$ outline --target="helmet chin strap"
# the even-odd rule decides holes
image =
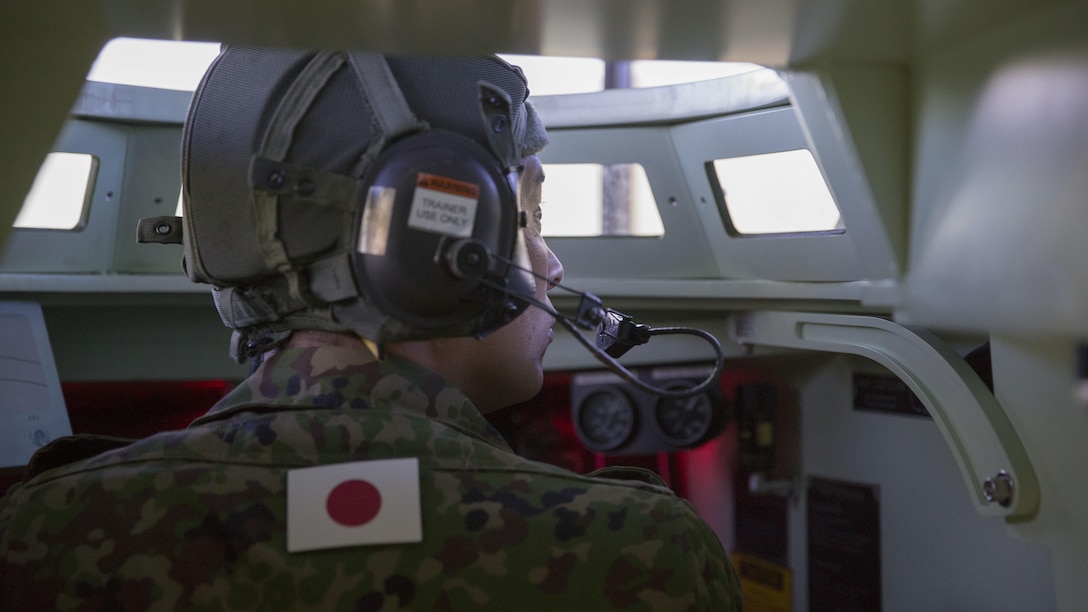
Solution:
[[[528,273],[537,279],[547,282],[556,288],[581,296],[577,312],[572,316],[561,312],[531,295],[518,294],[514,297],[551,315],[562,325],[596,358],[611,371],[640,389],[662,397],[677,398],[691,397],[705,391],[718,381],[724,366],[724,353],[718,339],[705,330],[688,327],[666,327],[656,328],[634,322],[632,317],[603,306],[600,298],[590,293],[576,290],[558,283],[554,283],[546,277],[506,259],[494,256],[496,260]],[[653,337],[661,335],[695,335],[706,341],[715,352],[715,366],[707,378],[691,388],[681,389],[668,389],[652,385],[644,381],[616,360],[634,346],[645,344]],[[595,341],[590,341],[580,330],[596,330]],[[501,289],[482,278],[481,283]]]

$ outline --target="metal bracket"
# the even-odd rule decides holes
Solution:
[[[765,311],[738,314],[732,318],[730,328],[733,339],[739,343],[859,355],[878,362],[904,381],[929,410],[953,453],[977,510],[984,516],[1001,516],[1007,519],[1023,519],[1035,514],[1039,504],[1039,488],[1036,476],[1024,447],[1003,409],[989,390],[962,358],[936,336],[924,330],[908,328],[878,317],[810,313]]]

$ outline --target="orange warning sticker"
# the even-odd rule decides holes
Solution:
[[[478,185],[471,183],[431,174],[423,173],[419,173],[417,181],[417,187],[446,193],[452,195],[474,199],[478,199],[480,190]]]

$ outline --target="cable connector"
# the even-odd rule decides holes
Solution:
[[[633,317],[609,309],[598,327],[596,341],[597,346],[610,356],[617,359],[635,346],[645,344],[651,338],[651,328],[646,325],[633,323]]]

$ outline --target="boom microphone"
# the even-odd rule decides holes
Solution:
[[[557,283],[514,262],[501,257],[476,251],[478,256],[496,260],[546,282],[557,288],[581,297],[577,312],[572,316],[560,312],[530,295],[510,293],[502,287],[485,278],[480,279],[481,284],[500,291],[507,291],[509,296],[545,311],[551,315],[600,361],[611,371],[640,389],[662,397],[683,398],[697,395],[716,383],[724,366],[724,354],[719,341],[710,333],[700,329],[688,327],[670,327],[656,328],[634,322],[632,317],[604,306],[598,297],[590,293],[576,290]],[[642,380],[616,360],[632,348],[646,343],[655,335],[696,335],[709,343],[715,354],[715,366],[706,379],[691,388],[669,389],[654,386]],[[595,338],[591,342],[580,330],[595,330]],[[459,251],[463,249],[454,248],[450,251]]]

